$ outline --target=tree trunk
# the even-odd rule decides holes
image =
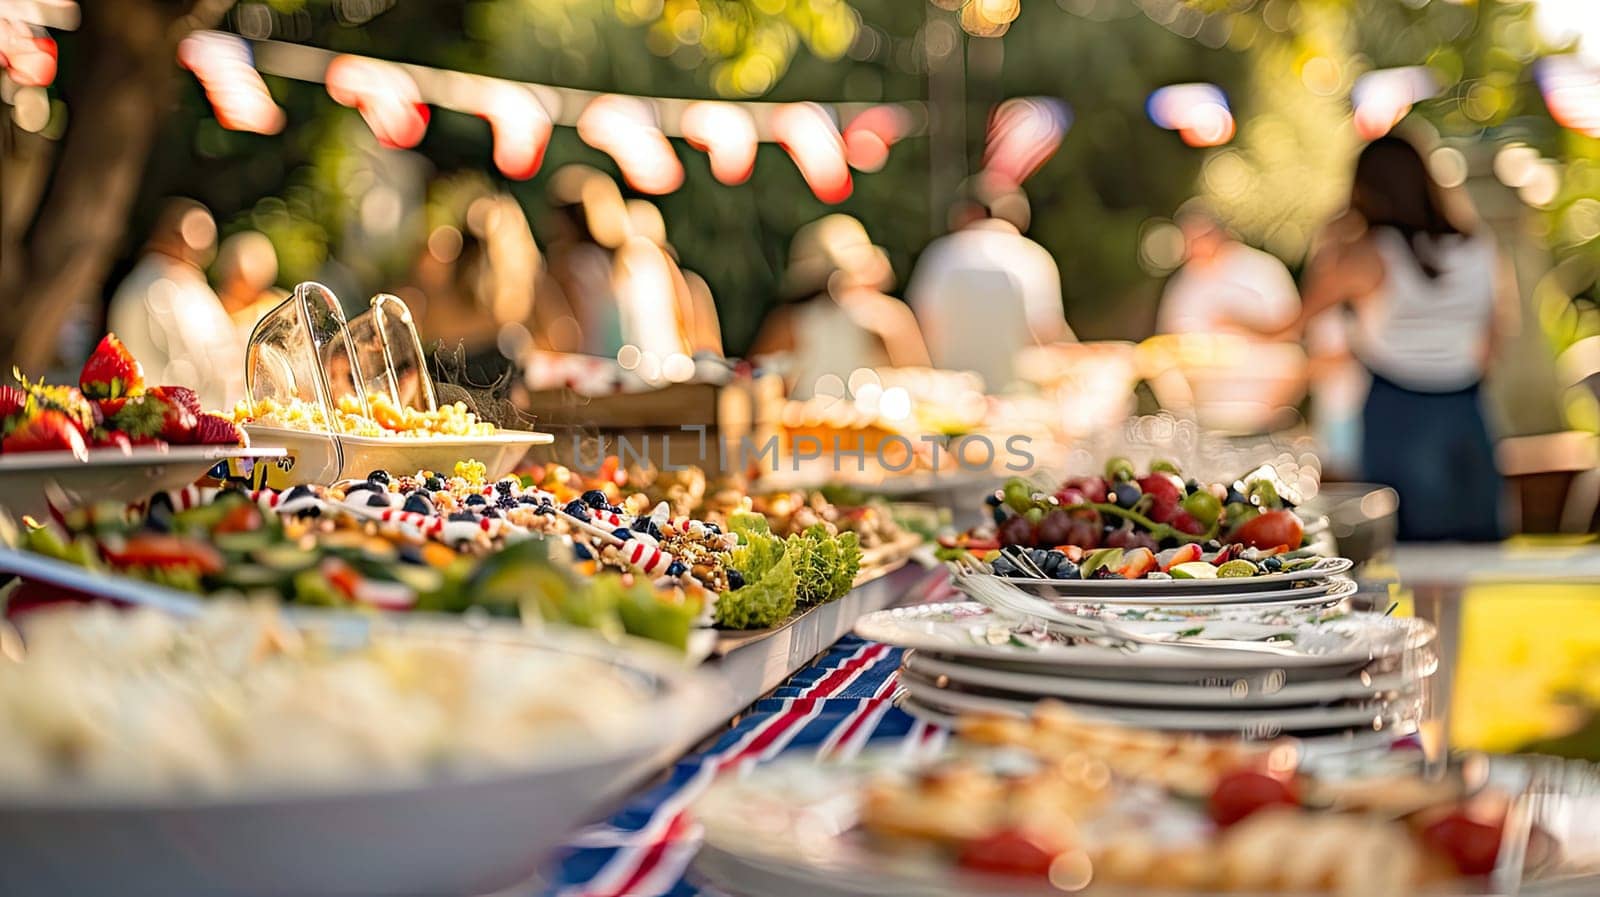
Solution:
[[[0,372],[14,365],[35,372],[52,362],[58,333],[71,316],[89,313],[118,250],[152,146],[177,85],[176,45],[191,30],[215,26],[231,3],[214,0],[174,3],[161,0],[101,0],[85,7],[83,27],[76,40],[83,70],[62,86],[70,121],[48,186],[17,251],[7,251],[0,259]]]

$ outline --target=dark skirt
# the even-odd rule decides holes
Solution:
[[[1479,385],[1448,393],[1417,392],[1374,374],[1363,412],[1362,461],[1365,479],[1393,487],[1399,494],[1398,537],[1408,541],[1492,541],[1502,537],[1500,505],[1502,486],[1482,409]]]

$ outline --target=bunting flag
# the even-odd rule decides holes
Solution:
[[[683,113],[680,123],[684,138],[691,146],[708,154],[712,173],[722,184],[735,185],[745,182],[752,175],[759,140],[754,121],[748,112],[733,103],[705,101],[692,103]]]
[[[325,74],[327,93],[336,102],[358,110],[382,146],[397,149],[409,149],[422,141],[430,116],[430,107],[423,101],[416,83],[404,69],[397,65],[357,56],[341,55],[330,61]]]
[[[219,123],[226,129],[264,134],[275,134],[282,130],[286,121],[285,113],[273,100],[264,81],[254,66],[250,47],[242,38],[217,32],[199,32],[186,37],[180,42],[177,53],[179,64],[194,74],[202,87]]]

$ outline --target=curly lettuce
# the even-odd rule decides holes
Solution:
[[[718,627],[733,629],[767,628],[781,622],[793,613],[796,606],[797,576],[783,539],[773,534],[765,518],[756,514],[734,514],[729,521],[729,531],[737,536],[738,544],[729,554],[729,565],[741,573],[745,583],[742,588],[721,593],[716,601],[715,622]]]
[[[797,577],[797,600],[801,605],[810,606],[837,600],[850,590],[859,571],[862,557],[858,537],[853,531],[835,535],[829,533],[826,526],[818,523],[787,539],[786,550]]]

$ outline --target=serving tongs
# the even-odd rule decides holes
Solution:
[[[1133,631],[1097,618],[1066,612],[1048,601],[1022,591],[964,558],[951,562],[952,577],[965,593],[1004,616],[1020,620],[1041,623],[1048,632],[1066,636],[1107,641],[1130,652],[1144,646],[1159,646],[1297,657],[1305,655],[1298,649],[1263,641],[1213,638],[1175,634],[1148,634]],[[1025,572],[1042,572],[1029,560]],[[1025,555],[1019,552],[1006,557],[1016,562]]]

